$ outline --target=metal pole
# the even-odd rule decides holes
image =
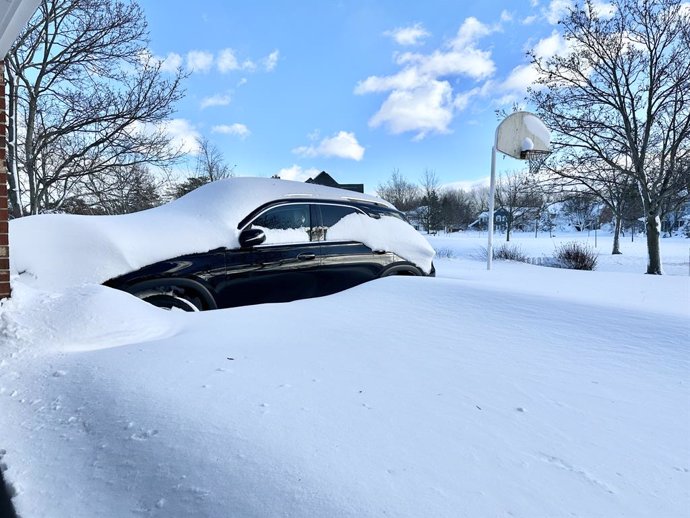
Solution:
[[[492,263],[493,249],[494,216],[495,181],[496,143],[492,148],[491,166],[490,187],[489,204],[488,227],[487,263],[487,270],[491,270]]]

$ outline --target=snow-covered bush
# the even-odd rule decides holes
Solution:
[[[560,245],[555,252],[555,257],[561,267],[570,269],[583,270],[595,270],[597,263],[598,253],[589,246],[578,242],[570,242]]]
[[[493,252],[493,258],[500,260],[509,260],[523,262],[527,262],[527,258],[520,246],[508,243],[503,243],[503,244],[495,248]]]
[[[493,252],[493,260],[507,260],[523,262],[529,262],[528,258],[522,250],[519,245],[508,243],[504,243],[499,246],[494,247]],[[486,261],[488,253],[486,247],[481,247],[478,258]]]
[[[458,256],[457,255],[456,251],[451,248],[446,247],[442,248],[435,249],[437,258],[455,258]]]

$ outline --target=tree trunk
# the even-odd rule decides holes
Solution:
[[[623,254],[620,250],[620,237],[622,225],[622,217],[619,215],[615,215],[615,224],[613,246],[612,255]]]
[[[660,250],[660,219],[654,212],[650,212],[646,217],[647,244],[648,252],[648,259],[647,274],[661,275],[662,273]]]

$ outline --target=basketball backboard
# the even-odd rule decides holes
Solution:
[[[497,151],[517,159],[526,159],[527,151],[542,152],[551,152],[550,139],[550,132],[541,120],[530,112],[520,111],[511,114],[502,121],[497,128],[495,145]]]

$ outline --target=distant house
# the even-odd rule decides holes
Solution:
[[[336,181],[327,173],[328,172],[323,171],[316,176],[317,177],[307,179],[305,183],[310,183],[349,190],[360,193],[364,193],[364,184],[340,184]]]
[[[538,216],[537,210],[531,207],[521,207],[513,210],[512,218],[513,218],[511,228],[514,230],[526,230],[531,225],[533,229],[534,221]],[[494,212],[494,229],[497,231],[506,231],[508,226],[509,220],[511,216],[510,211],[500,206]],[[489,212],[486,211],[479,214],[476,220],[469,225],[468,228],[485,229],[488,227]]]
[[[499,208],[494,211],[494,228],[497,230],[505,230],[507,227],[509,212],[503,208]],[[476,220],[470,224],[468,228],[486,229],[488,225],[489,213],[490,212],[486,211],[479,214]]]

